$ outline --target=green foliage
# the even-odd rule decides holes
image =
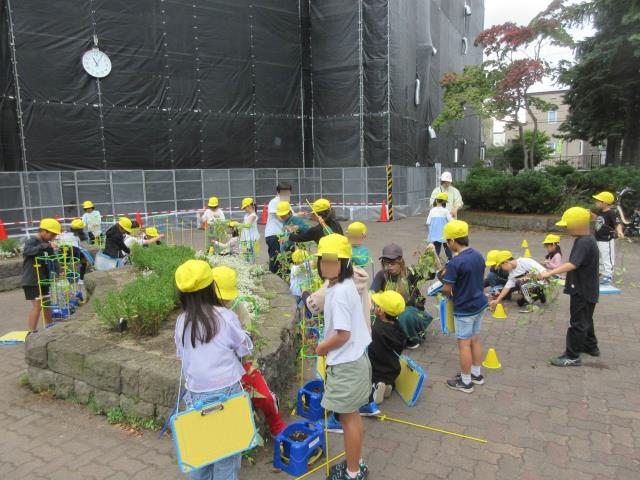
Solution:
[[[144,429],[156,431],[160,429],[162,426],[161,422],[157,419],[151,418],[143,419],[133,415],[126,415],[120,407],[114,407],[106,413],[107,421],[111,424],[117,424],[128,428],[132,428],[136,430]]]
[[[93,396],[92,394],[89,398],[87,405],[90,411],[96,415],[100,415],[104,414],[103,410],[97,405]]]
[[[14,238],[8,238],[4,240],[0,240],[0,257],[12,257],[16,256],[20,254],[21,246],[19,240]]]
[[[636,191],[622,203],[627,208],[640,202],[640,170],[633,168],[623,168],[607,167],[584,172],[575,171],[569,165],[560,165],[555,167],[549,167],[542,171],[523,171],[513,175],[490,168],[476,167],[472,169],[466,181],[458,185],[466,205],[473,209],[519,213],[557,213],[570,206],[579,205],[592,208],[594,202],[591,196],[600,191],[606,190],[614,193],[627,185]]]
[[[521,140],[517,140],[505,150],[504,154],[505,160],[509,165],[512,170],[517,171],[522,170],[524,166],[524,154]],[[538,131],[536,135],[534,149],[534,166],[539,164],[542,161],[548,159],[554,150],[547,145],[550,141],[550,137],[546,132]],[[524,135],[524,140],[530,149],[533,136],[533,130],[525,130]]]
[[[29,387],[31,386],[28,374],[26,372],[22,374],[21,374],[19,378],[19,385],[23,387]]]
[[[548,166],[545,167],[545,171],[550,174],[556,176],[565,177],[575,172],[575,168],[563,161],[557,164]]]
[[[190,247],[159,245],[146,248],[136,247],[132,254],[133,264],[145,270],[136,276],[133,281],[127,284],[119,291],[112,290],[106,293],[102,300],[95,299],[95,309],[102,323],[110,329],[117,331],[122,318],[127,322],[128,329],[133,335],[156,335],[162,325],[176,307],[178,298],[174,283],[174,274],[177,267],[185,261],[195,256],[195,252]]]

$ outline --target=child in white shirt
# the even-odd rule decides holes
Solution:
[[[524,297],[518,300],[518,305],[523,306],[537,299],[544,303],[547,301],[544,293],[540,288],[532,291],[524,286],[530,279],[538,274],[546,271],[545,267],[532,258],[523,257],[515,259],[511,251],[505,250],[499,252],[496,258],[497,267],[510,274],[505,285],[496,299],[493,300],[489,303],[491,310],[506,297],[513,289],[520,291]],[[529,311],[521,311],[521,313],[526,313]]]
[[[443,247],[448,260],[452,259],[452,254],[443,236],[444,226],[453,219],[446,207],[448,196],[447,192],[441,192],[436,195],[433,207],[430,210],[426,222],[428,230],[428,241],[434,245],[437,257],[439,257],[441,249]]]

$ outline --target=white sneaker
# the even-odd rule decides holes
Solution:
[[[382,382],[378,382],[373,385],[373,401],[377,404],[379,404],[383,402],[385,397],[386,385]]]
[[[384,398],[390,398],[392,394],[393,388],[393,386],[389,384],[385,384],[385,387]]]

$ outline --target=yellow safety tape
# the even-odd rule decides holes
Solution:
[[[376,415],[376,418],[381,421],[390,421],[401,424],[436,432],[474,441],[487,444],[487,440],[480,438],[449,431],[428,426],[411,422],[393,418],[389,417],[385,415]]]

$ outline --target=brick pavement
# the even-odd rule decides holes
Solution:
[[[622,295],[604,297],[596,310],[596,330],[603,354],[599,359],[587,358],[583,368],[560,369],[545,365],[548,358],[562,351],[567,321],[568,302],[563,296],[542,314],[521,315],[514,304],[506,303],[508,320],[485,319],[482,334],[485,347],[496,347],[504,368],[486,372],[487,383],[470,396],[447,389],[443,382],[457,370],[457,354],[454,339],[439,334],[435,328],[425,345],[410,355],[426,369],[429,378],[417,407],[407,408],[395,395],[382,406],[387,415],[488,439],[487,445],[366,418],[365,454],[371,470],[370,478],[419,479],[573,479],[631,479],[640,477],[640,359],[638,311],[640,306],[639,248],[636,244],[624,248],[625,276]],[[148,433],[138,437],[107,424],[105,417],[96,417],[84,407],[31,394],[18,383],[24,369],[23,346],[0,346],[0,479],[178,479],[171,442]],[[414,218],[387,225],[371,224],[368,244],[373,254],[380,251],[385,238],[393,238],[410,253],[424,233],[423,218]],[[484,252],[494,246],[520,251],[519,243],[525,235],[535,257],[543,257],[540,234],[479,231],[472,232],[472,244]],[[27,307],[20,291],[0,293],[3,331],[23,328]],[[242,479],[285,479],[286,475],[271,472],[268,450],[257,457],[256,467],[243,467]],[[331,435],[331,451],[341,452],[342,437]],[[562,242],[567,256],[571,243]]]

